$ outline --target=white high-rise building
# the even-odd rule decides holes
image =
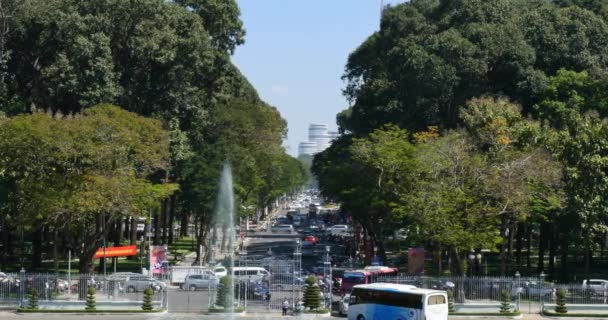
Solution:
[[[328,133],[328,129],[327,125],[323,124],[310,124],[309,129],[309,142],[317,144],[317,149],[315,153],[323,152],[330,144],[330,139]]]
[[[301,142],[298,147],[298,154],[301,155],[311,155],[315,154],[317,149],[317,145],[316,143],[306,142]]]
[[[339,137],[339,132],[328,132],[328,126],[324,124],[310,124],[309,128],[308,137],[309,142],[301,142],[298,147],[298,154],[301,155],[305,154],[309,155],[313,155],[317,153],[321,152],[328,148],[331,144],[331,142]]]

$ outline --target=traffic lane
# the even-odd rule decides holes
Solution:
[[[154,320],[158,319],[175,320],[196,320],[200,319],[219,320],[224,320],[227,318],[225,314],[209,315],[198,313],[167,313],[163,314],[146,315],[138,314],[119,315],[105,314],[101,315],[95,314],[94,318],[98,320]],[[93,315],[87,314],[19,314],[11,312],[0,312],[0,319],[5,320],[40,320],[42,316],[46,320],[66,320],[88,319],[93,317]],[[285,319],[280,310],[276,310],[272,312],[259,313],[235,314],[233,318],[240,319],[264,320],[279,319]],[[331,317],[327,319],[341,319],[337,317]]]

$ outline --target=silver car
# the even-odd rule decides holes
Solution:
[[[149,277],[143,276],[129,276],[126,280],[124,285],[127,292],[143,292],[147,288],[151,288],[155,291],[159,291],[167,289],[165,283]]]
[[[348,310],[350,298],[350,294],[346,294],[339,302],[339,315],[341,316],[345,316],[348,314]]]
[[[182,290],[196,291],[194,290],[212,287],[216,287],[219,283],[219,278],[212,274],[204,273],[206,274],[201,274],[187,275],[182,286]]]

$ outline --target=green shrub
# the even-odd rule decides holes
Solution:
[[[453,313],[455,312],[454,299],[454,294],[452,290],[447,290],[448,302],[448,309],[449,313]]]
[[[35,288],[31,290],[29,298],[29,303],[28,308],[33,310],[37,310],[39,307],[38,303],[39,297],[37,289],[36,290]]]
[[[559,288],[556,293],[556,303],[555,312],[560,314],[564,314],[568,312],[568,310],[566,306],[566,290],[563,288]]]
[[[233,305],[234,298],[229,292],[232,285],[232,276],[225,276],[220,279],[220,281],[217,294],[216,305],[227,308]]]
[[[153,296],[153,292],[152,288],[146,288],[144,291],[144,296],[143,301],[142,310],[149,311],[153,310],[153,302],[152,304]]]
[[[92,287],[88,289],[87,294],[86,301],[86,305],[85,310],[88,311],[96,311],[96,305],[95,296],[96,292],[95,288]]]
[[[306,280],[306,289],[304,295],[304,306],[312,310],[319,308],[321,304],[320,297],[320,289],[317,283],[317,279],[313,276],[309,276]]]
[[[502,290],[501,295],[501,300],[500,313],[511,313],[511,298],[508,291],[506,290]]]

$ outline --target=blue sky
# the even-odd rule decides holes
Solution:
[[[233,61],[255,87],[263,100],[277,107],[288,122],[289,130],[286,146],[290,154],[297,155],[297,146],[300,141],[307,141],[307,130],[309,123],[324,123],[329,125],[330,129],[336,129],[335,118],[337,113],[347,107],[347,102],[341,94],[344,84],[341,78],[348,55],[379,26],[380,0],[238,0],[241,11],[241,17],[247,32],[245,44],[237,48]],[[388,4],[397,4],[405,0],[384,0]]]

